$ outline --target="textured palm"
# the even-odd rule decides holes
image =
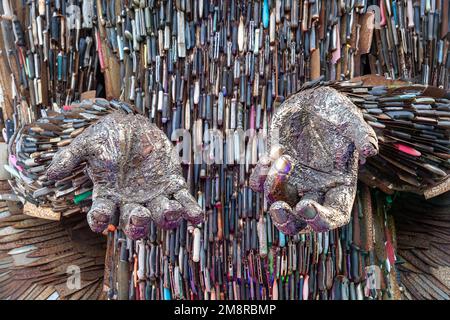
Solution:
[[[314,231],[323,231],[333,229],[348,223],[356,190],[358,167],[358,160],[377,154],[378,148],[377,138],[374,131],[364,120],[359,110],[348,98],[328,86],[299,92],[283,103],[274,115],[269,132],[268,147],[271,153],[261,157],[250,178],[250,185],[255,190],[264,192],[270,206],[269,211],[276,226],[286,234],[295,234],[309,226]]]
[[[93,182],[93,203],[87,217],[90,226],[93,231],[102,232],[118,213],[120,216],[120,225],[128,236],[133,239],[144,238],[148,233],[149,224],[152,219],[159,226],[165,228],[175,228],[183,217],[195,224],[203,220],[202,210],[188,191],[175,150],[163,132],[143,116],[117,111],[103,118],[73,140],[71,144],[57,153],[47,171],[47,176],[51,179],[57,179],[69,174],[80,163],[86,161],[88,174]]]

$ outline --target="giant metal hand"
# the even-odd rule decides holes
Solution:
[[[250,178],[250,186],[256,191],[263,191],[270,206],[269,211],[275,225],[283,232],[291,235],[310,228],[318,232],[329,230],[348,224],[357,186],[358,161],[377,154],[378,150],[378,142],[374,131],[364,120],[359,109],[346,97],[330,87],[320,87],[303,91],[286,100],[275,113],[269,130],[268,145],[269,154],[261,157]]]
[[[86,161],[88,173],[94,185],[93,192],[93,203],[87,218],[92,231],[103,232],[115,214],[120,214],[120,226],[131,239],[143,238],[147,235],[150,219],[164,229],[176,227],[183,217],[196,225],[203,220],[202,210],[189,192],[185,181],[182,176],[181,167],[175,150],[165,134],[147,119],[140,115],[135,115],[117,111],[103,118],[74,139],[69,146],[58,151],[47,171],[47,176],[51,179],[57,179],[70,173],[80,163]]]

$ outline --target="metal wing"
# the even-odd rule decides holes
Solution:
[[[450,249],[450,191],[428,201],[415,194],[405,193],[400,194],[391,210],[394,215],[396,225],[398,268],[400,272],[400,283],[403,288],[402,295],[403,299],[431,299],[450,300],[450,257],[448,253]]]
[[[105,238],[92,232],[88,226],[84,215],[79,215],[59,221],[53,221],[35,218],[25,215],[11,215],[5,211],[0,217],[0,299],[50,300],[59,299],[99,299],[102,289],[106,243]]]

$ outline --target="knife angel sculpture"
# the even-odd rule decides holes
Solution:
[[[147,121],[135,115],[130,106],[122,102],[97,99],[74,104],[63,113],[52,112],[17,131],[9,146],[9,168],[14,177],[9,183],[25,204],[24,215],[0,217],[0,263],[5,271],[0,277],[0,297],[46,298],[56,291],[60,298],[88,298],[98,295],[101,274],[85,280],[80,289],[66,292],[62,289],[66,268],[74,261],[88,270],[97,271],[100,257],[90,250],[106,243],[100,238],[82,240],[88,247],[77,246],[72,236],[83,227],[79,213],[87,213],[90,227],[96,231],[103,231],[121,207],[121,225],[130,237],[137,238],[145,234],[149,221],[154,221],[164,227],[174,227],[182,216],[196,223],[203,217],[181,176],[178,164],[174,162],[168,140]],[[383,78],[369,77],[345,82],[328,83],[320,82],[310,83],[278,108],[272,120],[269,136],[270,152],[260,159],[251,176],[251,187],[265,192],[274,221],[281,230],[289,234],[311,230],[321,231],[345,224],[352,204],[358,178],[368,185],[389,194],[399,191],[411,192],[432,198],[449,190],[449,96],[444,90],[389,81]],[[398,232],[406,235],[398,241],[398,246],[409,247],[407,235],[418,228],[419,219],[407,225],[399,225]],[[139,194],[139,180],[153,173],[156,179],[144,188],[145,194]],[[28,215],[51,217],[55,220],[67,221],[70,225],[65,226],[58,222],[39,223]],[[20,261],[21,269],[11,260],[11,253],[40,260]],[[415,254],[404,251],[404,259],[420,267],[420,261],[414,261]],[[23,281],[24,292],[13,293],[14,281]],[[418,270],[413,266],[407,265],[406,281]],[[153,160],[165,163],[154,170],[149,167]],[[147,131],[157,138],[145,140]],[[279,140],[271,136],[277,127]],[[61,246],[54,241],[62,241],[65,245]],[[163,181],[174,181],[166,186]],[[85,174],[87,167],[91,179]],[[420,273],[421,279],[429,275]],[[37,277],[29,272],[39,272]],[[151,152],[164,150],[161,154]]]
[[[146,238],[152,220],[161,228],[175,228],[183,218],[197,225],[204,220],[202,210],[188,190],[187,185],[182,175],[181,166],[174,148],[165,134],[147,118],[141,115],[127,114],[123,111],[115,111],[91,126],[73,140],[70,145],[58,151],[54,156],[51,164],[47,170],[47,177],[52,180],[60,179],[70,174],[80,163],[87,162],[87,173],[93,183],[92,206],[87,215],[88,222],[92,230],[98,232],[103,232],[114,219],[116,215],[120,216],[120,228],[132,239]]]

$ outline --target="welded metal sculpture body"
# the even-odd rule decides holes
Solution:
[[[275,113],[270,126],[267,149],[270,153],[260,159],[250,178],[250,185],[256,191],[263,191],[270,206],[269,211],[275,224],[282,232],[292,235],[302,230],[327,231],[344,225],[349,222],[357,185],[358,161],[377,154],[378,150],[377,136],[373,130],[364,120],[361,111],[346,97],[331,87],[320,87],[302,91],[294,95],[283,103]]]
[[[196,224],[203,220],[202,210],[188,191],[175,150],[165,134],[145,117],[118,111],[106,116],[90,127],[72,141],[70,145],[58,151],[47,171],[47,176],[51,179],[57,179],[69,174],[79,164],[86,161],[88,174],[93,182],[93,202],[87,218],[92,231],[103,232],[116,214],[120,213],[120,226],[130,238],[135,239],[146,237],[151,219],[159,226],[165,228],[175,228],[183,217]]]

